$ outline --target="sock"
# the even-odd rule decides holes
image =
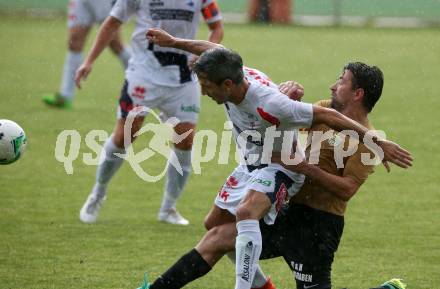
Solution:
[[[267,282],[267,278],[258,263],[257,265],[253,281],[251,287],[254,288],[260,288],[264,286]],[[236,262],[236,253],[235,251],[231,251],[231,252],[226,253],[227,257],[229,258],[231,262],[235,264]]]
[[[66,100],[72,100],[74,95],[75,90],[75,86],[74,79],[76,71],[83,62],[83,57],[81,52],[68,51],[65,61],[63,69],[62,80],[60,90],[60,95]]]
[[[262,239],[258,220],[249,219],[240,221],[236,224],[238,233],[236,240],[236,282],[235,289],[250,289],[252,281],[254,277],[259,258],[262,248]]]
[[[182,287],[194,280],[203,276],[208,273],[212,269],[209,265],[202,257],[196,249],[192,249],[191,251],[181,257],[178,261],[156,280],[154,282],[149,288],[152,289],[177,289]]]
[[[125,69],[128,67],[128,63],[131,56],[130,50],[125,46],[124,46],[123,50],[119,53],[118,57],[120,60]]]
[[[178,199],[182,193],[191,172],[191,150],[187,150],[187,151],[174,148],[174,154],[170,155],[170,159],[178,161],[182,169],[184,175],[182,175],[176,170],[174,166],[168,163],[167,173],[167,177],[164,194],[161,207],[159,212],[165,212],[175,207]]]
[[[96,182],[93,189],[94,193],[102,197],[105,196],[108,184],[113,176],[123,163],[123,159],[118,156],[114,155],[114,153],[119,153],[124,154],[126,149],[119,148],[115,145],[112,139],[113,135],[111,135],[106,141],[104,145],[103,150],[101,154],[100,164],[98,165],[96,177]]]

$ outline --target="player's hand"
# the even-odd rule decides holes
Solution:
[[[199,57],[200,56],[194,55],[190,58],[188,65],[191,70],[193,70],[193,68],[195,64]]]
[[[382,162],[386,169],[390,172],[389,162],[396,164],[398,166],[406,169],[412,166],[413,157],[409,152],[401,147],[397,144],[391,141],[386,140],[382,140],[377,142],[384,152],[384,156]]]
[[[175,37],[174,37],[163,30],[161,29],[155,28],[151,28],[146,32],[146,36],[148,40],[149,41],[160,46],[165,47],[173,47],[173,46],[175,42]]]
[[[291,99],[298,101],[300,101],[304,94],[304,89],[302,85],[297,82],[293,81],[287,81],[280,84],[279,85],[279,91],[286,95]]]
[[[78,88],[81,89],[81,81],[85,81],[90,73],[92,69],[92,65],[84,63],[77,69],[75,76],[75,83]]]

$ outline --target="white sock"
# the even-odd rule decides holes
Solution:
[[[108,184],[113,176],[123,163],[123,159],[118,156],[114,155],[114,153],[119,153],[124,154],[126,149],[119,148],[114,144],[112,138],[112,134],[106,141],[104,145],[103,150],[101,153],[101,160],[104,159],[97,169],[96,180],[93,190],[93,192],[101,197],[105,197]]]
[[[63,96],[65,100],[72,100],[75,92],[75,85],[74,80],[75,74],[77,70],[83,61],[83,57],[81,52],[68,51],[66,56],[64,65],[63,69],[62,80],[61,84],[60,91],[61,96]]]
[[[263,287],[266,283],[267,282],[267,278],[258,263],[255,272],[254,279],[253,279],[251,287],[254,288],[259,288]],[[227,256],[235,265],[236,261],[236,253],[235,251],[231,251],[231,252],[226,253]]]
[[[176,206],[177,200],[181,195],[189,177],[191,172],[191,150],[181,150],[174,147],[174,155],[170,155],[170,160],[177,160],[182,168],[183,174],[182,176],[169,161],[167,171],[167,177],[164,194],[161,207],[159,212],[165,212]]]
[[[131,56],[130,48],[129,50],[125,45],[123,49],[119,54],[118,57],[120,60],[125,69],[128,67],[128,63]]]
[[[236,280],[235,289],[250,289],[255,273],[262,247],[262,239],[258,220],[249,219],[240,221],[236,224],[238,233],[235,246],[236,252]]]

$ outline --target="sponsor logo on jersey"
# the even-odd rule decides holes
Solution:
[[[192,105],[184,106],[186,105],[181,105],[181,111],[188,112],[190,112],[199,113],[200,111],[199,107],[195,106],[197,105]]]
[[[160,7],[164,6],[164,2],[160,0],[152,0],[149,5],[151,6],[149,7]]]
[[[261,184],[265,186],[269,186],[268,187],[272,184],[272,181],[258,178],[255,178],[251,181],[253,182]]]
[[[150,12],[151,16],[152,19],[157,21],[162,20],[179,20],[183,21],[192,22],[194,15],[194,11],[179,9],[154,8],[150,8]]]

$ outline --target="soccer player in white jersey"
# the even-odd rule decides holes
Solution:
[[[132,55],[126,74],[126,79],[122,89],[119,104],[117,123],[112,136],[105,142],[105,160],[98,166],[95,184],[80,212],[80,220],[89,223],[96,221],[101,205],[105,198],[108,184],[124,160],[114,154],[125,153],[124,126],[128,113],[134,108],[142,106],[152,109],[157,107],[165,117],[176,117],[180,122],[173,127],[176,134],[182,135],[188,132],[188,136],[174,146],[167,169],[167,177],[162,204],[158,216],[159,221],[186,226],[189,222],[176,211],[176,203],[184,188],[191,171],[191,148],[200,106],[200,91],[188,65],[193,55],[177,49],[158,47],[147,41],[145,33],[148,28],[156,27],[161,28],[178,37],[194,38],[198,29],[201,15],[203,16],[210,30],[209,40],[218,43],[223,39],[223,26],[219,9],[215,0],[118,0],[102,26],[91,50],[85,61],[77,71],[76,82],[78,86],[89,74],[96,59],[122,24],[132,16],[136,16],[136,27],[131,40]],[[141,128],[145,115],[140,113],[133,121],[130,138],[134,141],[134,134]],[[179,173],[174,166],[169,164],[178,160],[184,174]]]
[[[269,161],[265,159],[265,147],[268,141],[273,141],[273,145],[268,145],[273,156],[281,156],[283,141],[290,149],[296,136],[284,139],[285,135],[300,128],[309,127],[313,124],[325,124],[337,131],[346,130],[356,131],[361,141],[368,132],[368,129],[340,113],[334,110],[292,100],[256,72],[244,69],[240,55],[219,45],[203,41],[180,39],[172,36],[160,29],[150,29],[147,33],[148,40],[157,45],[176,48],[201,55],[194,66],[203,94],[207,95],[219,104],[224,104],[228,113],[228,117],[233,123],[237,143],[243,152],[245,165],[239,165],[227,180],[217,197],[214,205],[204,223],[208,229],[226,222],[237,221],[236,256],[236,289],[249,289],[257,271],[262,242],[259,221],[262,217],[267,224],[272,224],[278,211],[286,200],[298,191],[302,184],[304,176],[288,170],[279,163],[270,163],[270,152]],[[405,168],[411,165],[411,154],[394,143],[374,135],[373,139],[384,152],[384,161],[390,161]],[[152,283],[151,289],[162,288],[160,284],[168,284],[167,280],[157,280],[158,286]],[[272,126],[279,134],[271,134],[277,138],[266,138]],[[197,256],[189,256],[189,259],[197,259]]]
[[[83,61],[82,51],[87,37],[90,30],[94,24],[99,24],[103,22],[109,14],[114,0],[69,0],[68,9],[68,51],[65,59],[61,83],[59,91],[53,94],[43,95],[43,101],[48,105],[61,108],[71,108],[75,90],[75,73]],[[130,53],[127,47],[125,47],[121,39],[120,33],[118,30],[114,35],[113,39],[109,42],[109,46],[112,51],[120,60],[125,69],[126,68],[130,57]]]

